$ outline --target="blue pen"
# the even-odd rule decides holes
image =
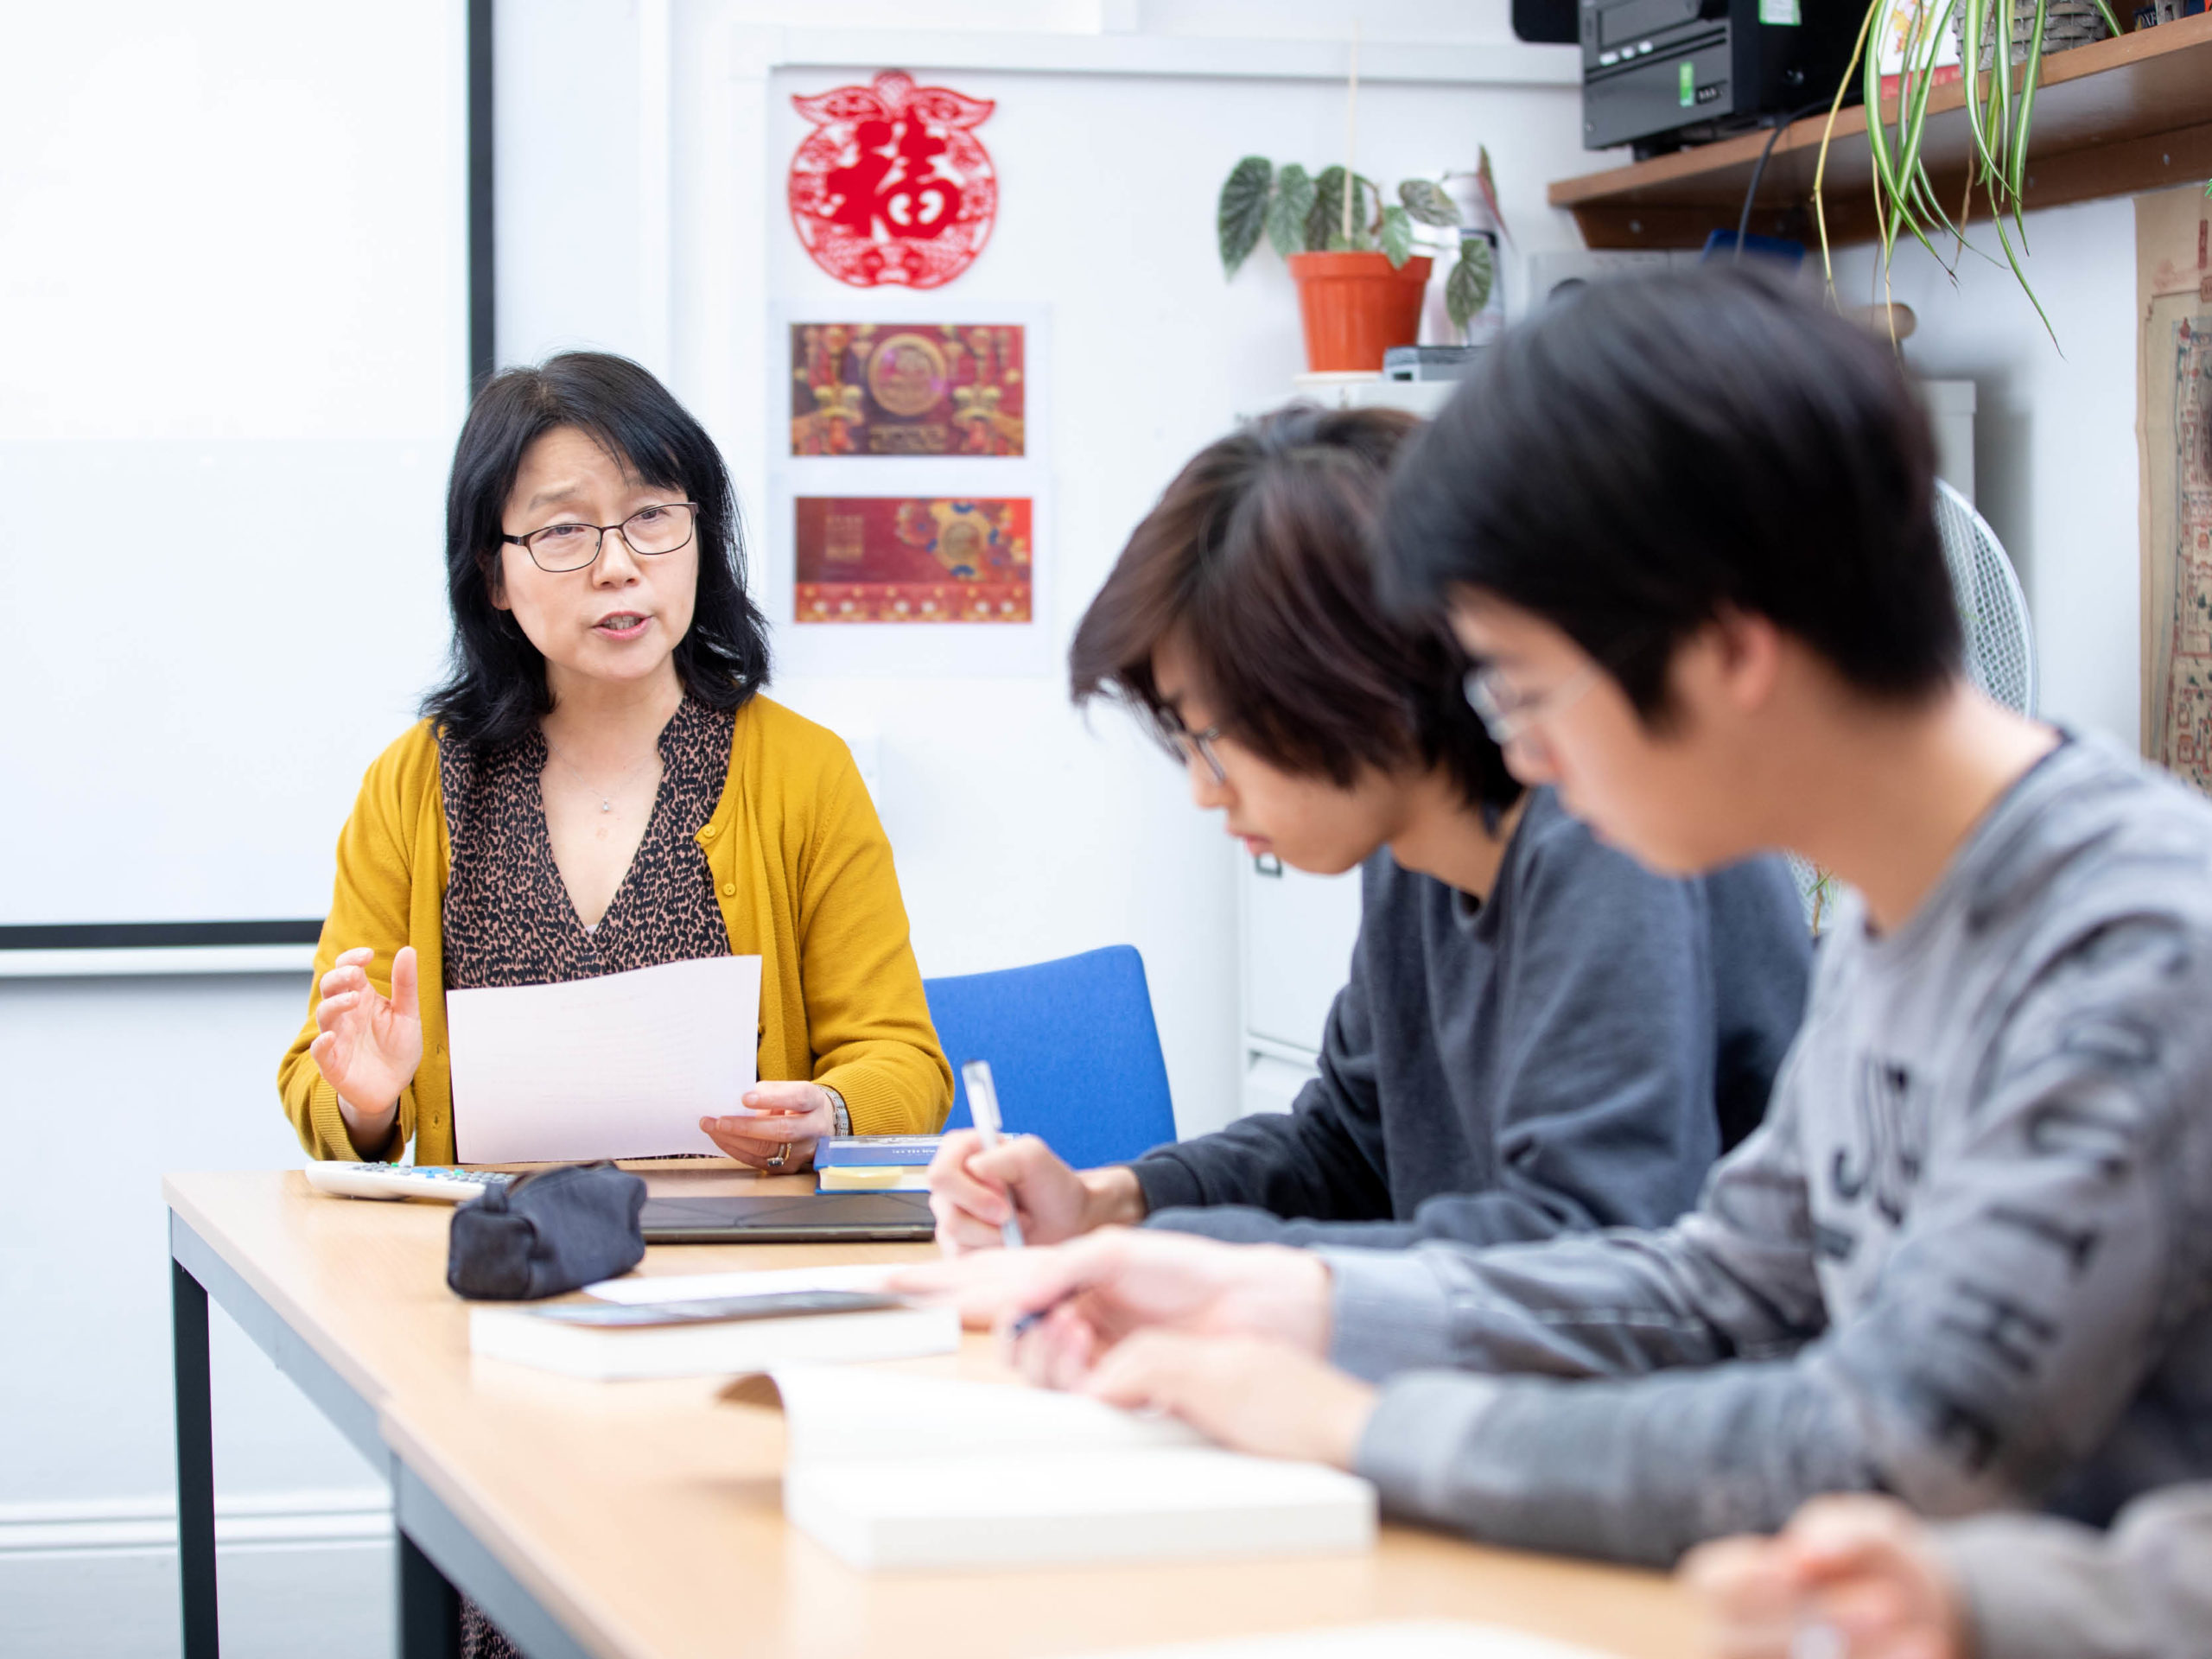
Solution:
[[[1068,1287],[1050,1301],[1020,1316],[1009,1327],[1008,1338],[1010,1342],[1018,1343],[1053,1312],[1082,1293],[1087,1287],[1077,1285]]]
[[[968,1090],[972,1119],[985,1152],[996,1149],[1002,1127],[991,1068],[987,1061],[976,1060],[963,1063],[961,1072]],[[1008,1249],[1023,1248],[1025,1241],[1017,1219],[1010,1213],[1001,1225],[1002,1243]]]

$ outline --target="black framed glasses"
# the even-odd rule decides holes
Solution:
[[[696,503],[688,501],[655,505],[640,510],[616,525],[558,523],[521,536],[503,533],[501,542],[523,546],[538,569],[552,575],[578,570],[591,565],[601,552],[605,533],[618,531],[632,553],[649,557],[678,550],[690,543],[696,529]]]
[[[1168,733],[1169,741],[1187,768],[1193,762],[1203,764],[1216,785],[1225,785],[1228,781],[1227,774],[1212,746],[1223,734],[1220,726],[1215,724],[1196,733],[1178,727]]]

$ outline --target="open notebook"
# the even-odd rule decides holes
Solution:
[[[804,1368],[774,1372],[788,1424],[785,1504],[787,1519],[852,1565],[866,1569],[997,1567],[1027,1564],[1357,1551],[1373,1546],[1376,1499],[1370,1484],[1325,1466],[1248,1457],[1219,1450],[1174,1421],[1122,1412],[1086,1397],[1025,1388],[873,1371]]]

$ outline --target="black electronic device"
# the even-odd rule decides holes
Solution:
[[[1511,0],[1510,11],[1511,28],[1516,37],[1523,42],[1573,44],[1579,39],[1578,0]]]
[[[1840,0],[1580,0],[1584,147],[1593,149],[1632,143],[1640,156],[1738,131],[1831,98],[1848,67],[1864,13],[1861,5]]]
[[[926,1192],[876,1192],[779,1196],[720,1195],[677,1198],[647,1197],[639,1220],[646,1243],[925,1242],[933,1236],[934,1224]]]

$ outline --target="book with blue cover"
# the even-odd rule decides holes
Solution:
[[[825,1138],[816,1142],[815,1160],[816,1168],[897,1166],[927,1166],[933,1159],[943,1138],[939,1135],[860,1135]]]

